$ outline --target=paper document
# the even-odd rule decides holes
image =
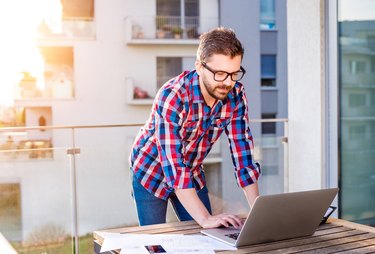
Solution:
[[[169,254],[215,254],[215,251],[213,250],[171,250],[173,251],[168,250],[168,252],[164,252],[164,253]],[[150,254],[150,252],[143,247],[138,247],[140,248],[128,249],[122,249],[120,253],[121,254]]]
[[[146,253],[163,253],[161,252],[154,252],[145,248],[148,246],[161,246],[168,253],[196,253],[194,254],[203,253],[214,253],[213,250],[236,250],[236,248],[206,236],[200,235],[164,234],[105,234],[103,244],[101,248],[101,252],[119,249],[126,251],[129,253],[136,253],[137,250],[139,254]],[[197,252],[199,251],[207,251],[205,252]]]

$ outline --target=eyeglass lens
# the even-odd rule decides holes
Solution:
[[[232,81],[237,81],[241,80],[244,75],[245,71],[242,67],[240,71],[232,73],[228,73],[223,71],[215,71],[208,67],[206,63],[202,62],[203,67],[210,71],[210,72],[214,74],[214,80],[220,82],[221,82],[225,80],[230,76]]]
[[[227,79],[229,75],[230,76],[231,76],[232,81],[240,81],[238,80],[242,79],[244,73],[241,71],[240,71],[233,73],[230,74],[226,72],[223,72],[219,71],[214,73],[214,79],[217,81],[223,81]]]

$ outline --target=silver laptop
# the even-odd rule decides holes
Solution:
[[[251,210],[241,230],[237,229],[233,227],[208,229],[200,231],[204,234],[224,242],[233,246],[239,247],[252,244],[269,242],[312,235],[318,227],[330,205],[338,192],[338,188],[326,189],[307,191],[287,193],[272,195],[265,195],[257,197]]]

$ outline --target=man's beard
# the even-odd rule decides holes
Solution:
[[[227,86],[223,84],[222,85],[214,86],[210,85],[209,83],[204,80],[203,79],[203,83],[205,87],[207,92],[209,95],[217,100],[222,100],[226,99],[228,94],[232,88],[231,86]]]

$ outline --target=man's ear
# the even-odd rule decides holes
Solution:
[[[195,68],[198,74],[201,75],[201,72],[203,67],[200,61],[197,59],[195,62]]]

